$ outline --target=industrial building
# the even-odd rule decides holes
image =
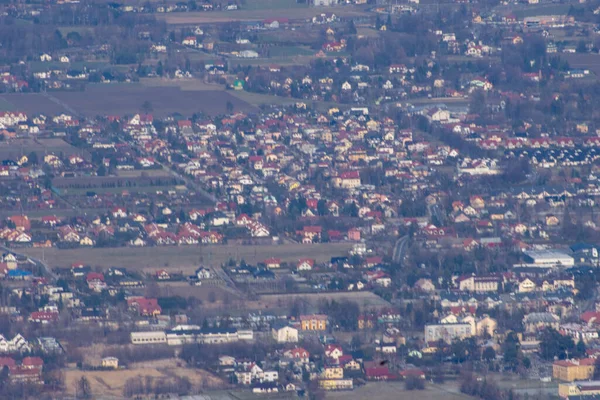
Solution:
[[[530,251],[525,251],[525,262],[530,266],[543,266],[541,267],[557,266],[570,267],[574,266],[575,262],[574,258],[564,252],[557,250],[532,250]]]

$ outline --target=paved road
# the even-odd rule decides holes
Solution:
[[[0,246],[0,248],[4,251],[10,252],[18,256],[27,258],[30,262],[40,269],[44,271],[47,276],[55,280],[58,279],[56,275],[47,264],[43,261],[29,256],[4,246]]]
[[[403,262],[408,245],[409,237],[406,235],[398,239],[394,247],[393,256],[392,258],[395,263],[403,264],[401,263]]]

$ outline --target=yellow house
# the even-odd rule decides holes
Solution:
[[[353,379],[324,379],[319,381],[319,387],[324,390],[349,390],[353,389]]]
[[[300,318],[301,326],[301,330],[306,331],[322,331],[327,329],[327,321],[328,317],[326,315],[316,314],[311,315],[301,315]]]
[[[101,364],[102,368],[107,368],[118,369],[119,365],[119,362],[118,358],[114,357],[106,357],[102,359]]]
[[[575,360],[566,360],[556,361],[553,365],[553,378],[563,381],[570,382],[578,380],[587,380],[593,377],[595,369],[595,360],[590,358]]]
[[[323,378],[328,379],[342,379],[343,377],[343,368],[340,366],[334,365],[336,366],[326,366],[323,371],[322,376]]]

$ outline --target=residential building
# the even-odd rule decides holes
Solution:
[[[425,325],[425,338],[426,342],[435,342],[442,340],[449,343],[456,339],[462,339],[474,336],[472,329],[472,325],[468,323],[449,323],[447,324],[429,324]]]
[[[327,324],[328,318],[326,315],[314,314],[312,315],[301,315],[299,319],[301,323],[301,330],[306,331],[323,331],[327,329]]]
[[[555,361],[553,364],[553,378],[561,381],[570,382],[578,380],[587,380],[592,378],[594,374],[596,360],[592,358],[587,358],[578,360],[576,359]]]

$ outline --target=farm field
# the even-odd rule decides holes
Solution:
[[[195,12],[156,14],[157,19],[163,20],[168,24],[175,25],[221,23],[237,21],[257,21],[266,19],[281,18],[287,18],[301,20],[309,19],[322,12],[333,13],[338,16],[344,17],[359,16],[368,14],[360,8],[349,6],[343,6],[341,7],[329,7],[325,9],[313,8],[295,8],[293,11],[293,17],[290,18],[290,10],[285,8],[251,9],[245,9],[233,11]]]
[[[476,398],[460,393],[456,383],[446,383],[440,386],[434,385],[426,385],[426,389],[421,391],[406,391],[404,382],[378,382],[376,383],[369,383],[352,391],[327,392],[325,398],[329,400],[339,399],[350,400],[359,400],[376,397],[379,400],[411,400],[415,399],[424,400],[473,400]]]
[[[233,104],[234,110],[246,112],[254,110],[249,104],[235,97],[222,89],[208,90],[182,90],[178,87],[172,86],[162,86],[150,87],[146,85],[134,84],[87,85],[86,91],[70,92],[53,92],[50,97],[40,93],[24,94],[5,94],[0,97],[0,108],[3,104],[7,108],[25,111],[30,114],[40,113],[51,114],[70,113],[69,108],[85,116],[134,114],[140,112],[141,105],[148,100],[153,108],[153,114],[157,117],[163,117],[177,112],[190,115],[197,112],[202,112],[213,115],[226,113],[228,101]]]
[[[344,106],[348,107],[350,106],[332,102],[317,101],[298,99],[288,97],[284,97],[266,94],[246,92],[247,91],[235,91],[231,94],[248,103],[259,106],[263,104],[272,105],[289,105],[303,102],[312,107],[322,110],[326,110],[332,107],[344,108]]]
[[[123,389],[128,379],[139,377],[143,378],[150,377],[154,380],[164,379],[167,380],[177,377],[187,377],[195,388],[204,387],[208,388],[220,386],[223,382],[213,375],[203,370],[191,369],[182,367],[181,361],[174,360],[161,360],[154,362],[141,363],[138,365],[133,364],[131,369],[118,370],[112,371],[92,371],[70,370],[65,371],[65,379],[66,389],[68,393],[75,393],[77,383],[84,375],[88,380],[93,394],[105,396],[123,396]]]
[[[242,306],[242,295],[229,287],[204,284],[200,286],[193,286],[186,282],[159,282],[158,286],[160,290],[160,296],[167,297],[175,295],[187,298],[192,297],[203,301],[202,308],[220,309],[235,302],[236,308]],[[211,297],[213,301],[211,303]]]
[[[262,66],[275,64],[280,66],[307,65],[317,57],[314,55],[298,55],[292,56],[286,55],[288,56],[275,56],[264,58],[240,58],[230,57],[229,60],[230,65],[235,66]]]
[[[63,153],[66,157],[73,154],[78,154],[86,158],[88,158],[87,152],[78,149],[61,139],[57,138],[51,139],[36,139],[25,138],[21,139],[13,139],[0,142],[0,157],[3,159],[9,158],[14,159],[22,155],[27,155],[32,152],[36,152],[38,157],[42,157],[46,154],[52,153],[57,154]]]
[[[48,97],[40,93],[16,93],[12,94],[4,94],[0,95],[0,111],[23,111],[29,114],[41,113],[51,115],[58,115],[67,111],[63,106],[54,102]]]
[[[44,257],[49,266],[67,267],[76,262],[83,262],[93,266],[107,268],[113,266],[125,267],[133,270],[152,271],[162,268],[172,268],[190,274],[202,263],[210,265],[220,265],[230,259],[245,260],[250,263],[255,263],[271,257],[277,257],[285,261],[296,261],[303,257],[311,257],[321,262],[328,260],[333,256],[345,255],[352,247],[352,243],[305,244],[266,245],[248,246],[224,245],[200,246],[129,248],[130,247],[116,248],[69,249],[68,250],[31,248],[19,250],[23,253],[38,258]]]

